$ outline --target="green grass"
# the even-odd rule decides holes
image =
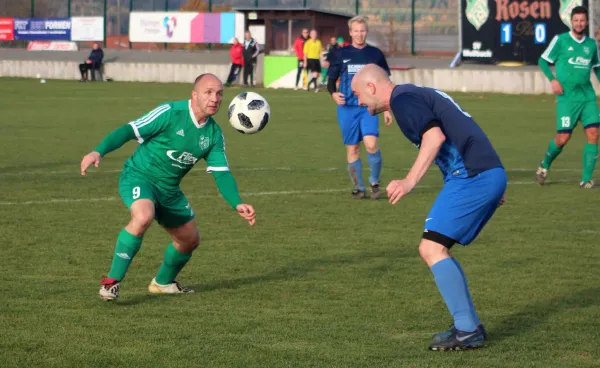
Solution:
[[[580,128],[551,171],[552,184],[541,188],[534,183],[534,172],[554,131],[554,110],[551,96],[452,95],[481,124],[498,150],[509,174],[508,199],[471,247],[454,249],[468,276],[473,297],[491,338],[486,349],[460,353],[436,353],[425,350],[431,334],[445,329],[451,321],[428,270],[418,255],[417,248],[425,216],[442,184],[438,169],[433,167],[418,188],[394,207],[385,201],[351,201],[343,147],[332,102],[326,93],[260,90],[272,105],[272,121],[259,135],[241,135],[228,126],[225,108],[216,116],[225,133],[230,164],[244,199],[258,210],[257,226],[250,228],[219,196],[212,176],[206,174],[202,162],[181,183],[196,212],[203,241],[178,280],[197,289],[194,295],[163,297],[148,296],[145,288],[159,267],[169,237],[154,224],[122,285],[120,301],[110,304],[98,300],[98,282],[108,271],[117,234],[128,221],[128,212],[117,196],[118,170],[137,145],[133,142],[107,156],[99,169],[93,169],[85,178],[79,175],[79,162],[108,132],[167,100],[188,99],[189,85],[120,83],[86,84],[54,80],[42,85],[36,80],[0,79],[0,367],[464,367],[598,367],[600,363],[600,232],[598,228],[599,193],[579,189],[583,135]],[[396,127],[382,127],[381,145],[384,159],[383,182],[405,175],[417,152]],[[226,91],[225,105],[240,89]]]

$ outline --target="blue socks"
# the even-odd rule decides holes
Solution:
[[[480,323],[479,319],[474,308],[464,273],[458,262],[453,258],[447,258],[433,265],[431,269],[435,279],[436,284],[454,320],[454,324],[457,329],[462,331],[471,332],[475,331]]]
[[[348,164],[348,171],[352,182],[356,190],[366,191],[363,181],[362,170],[362,163],[360,157],[358,160]]]
[[[469,290],[466,276],[463,269],[462,268],[458,261],[454,258],[450,258],[455,264],[457,266],[463,277],[465,288],[466,289],[472,316],[470,317],[472,318],[475,325],[478,326],[481,324],[480,320],[476,312]]]
[[[371,184],[376,183],[380,183],[380,175],[382,164],[382,159],[381,152],[379,149],[375,154],[368,153],[368,161],[370,169],[370,174],[369,181]]]

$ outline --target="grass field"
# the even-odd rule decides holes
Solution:
[[[468,276],[475,304],[490,336],[486,349],[459,353],[427,352],[431,334],[446,329],[451,321],[429,271],[418,255],[417,248],[425,216],[442,184],[438,169],[433,167],[416,190],[394,207],[385,201],[352,201],[334,105],[326,93],[260,90],[272,105],[272,121],[259,135],[240,135],[227,124],[225,107],[217,116],[226,136],[229,161],[244,199],[258,210],[258,224],[252,229],[221,198],[202,161],[181,184],[197,213],[202,242],[178,280],[197,289],[196,294],[171,297],[148,296],[146,287],[158,269],[169,238],[155,223],[148,233],[114,304],[98,300],[98,282],[108,271],[117,234],[128,221],[128,212],[118,197],[117,180],[123,163],[136,147],[135,141],[108,155],[100,167],[80,177],[79,161],[110,131],[166,101],[189,98],[190,86],[179,84],[145,84],[127,83],[83,84],[74,82],[0,79],[0,368],[15,367],[595,367],[600,367],[600,268],[599,191],[578,189],[584,138],[580,127],[552,169],[549,186],[539,187],[534,182],[534,172],[554,131],[554,110],[551,96],[452,95],[482,125],[500,154],[509,174],[508,199],[472,246],[454,249]],[[396,126],[382,127],[383,185],[406,174],[417,152]],[[225,106],[240,89],[226,90]]]

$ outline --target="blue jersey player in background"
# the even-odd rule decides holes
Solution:
[[[429,350],[462,350],[483,347],[486,333],[475,310],[465,275],[459,263],[450,253],[450,248],[456,243],[466,246],[473,241],[504,200],[504,195],[507,185],[507,176],[498,155],[485,134],[468,113],[464,112],[447,94],[434,89],[408,84],[395,85],[384,70],[375,64],[366,65],[354,78],[352,88],[362,106],[366,106],[372,115],[391,110],[402,132],[420,151],[406,178],[399,180],[392,180],[386,189],[390,203],[395,204],[413,189],[434,161],[443,174],[444,184],[425,221],[425,227],[419,247],[420,256],[426,262],[434,276],[436,284],[453,318],[454,322],[448,331],[434,335]]]
[[[368,154],[368,160],[370,171],[371,199],[377,199],[381,196],[379,188],[382,158],[377,141],[379,134],[379,116],[371,116],[365,107],[358,106],[357,98],[353,94],[351,88],[352,77],[365,65],[372,63],[379,65],[389,73],[389,69],[384,55],[379,49],[366,44],[367,30],[366,19],[360,15],[349,20],[348,24],[352,44],[335,51],[329,67],[327,88],[337,105],[337,115],[347,153],[348,170],[354,187],[352,194],[355,199],[365,199],[366,191],[362,175],[362,163],[360,157],[360,142],[363,141]],[[391,113],[387,112],[385,116],[385,122],[388,126],[392,121]],[[336,90],[336,83],[339,77],[339,91]]]

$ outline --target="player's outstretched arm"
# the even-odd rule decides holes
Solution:
[[[386,189],[390,204],[396,204],[401,198],[409,193],[416,185],[420,181],[434,161],[440,149],[446,138],[442,131],[439,127],[436,126],[429,129],[423,134],[419,152],[415,161],[406,178],[401,180],[392,180]]]
[[[97,147],[90,153],[83,157],[80,167],[81,171],[81,175],[85,176],[87,170],[92,164],[96,167],[99,167],[102,157],[111,152],[119,148],[126,143],[126,142],[135,138],[135,134],[131,126],[127,124],[116,129],[107,135]]]
[[[237,211],[240,216],[248,221],[252,227],[255,222],[256,214],[253,207],[247,204],[243,204],[234,178],[230,171],[213,171],[213,175],[220,193],[228,204]]]

